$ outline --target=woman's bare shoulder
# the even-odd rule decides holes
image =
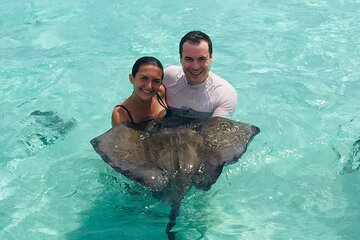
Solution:
[[[118,125],[123,122],[128,121],[130,120],[128,115],[125,109],[118,104],[118,105],[115,106],[112,112],[112,126],[114,126]]]
[[[164,86],[162,84],[159,89],[158,94],[159,94],[161,98],[165,98],[166,94],[166,90]]]

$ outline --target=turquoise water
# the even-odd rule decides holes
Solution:
[[[143,55],[152,55],[159,58],[164,65],[178,64],[177,45],[183,34],[192,29],[203,30],[211,36],[214,44],[213,71],[233,84],[238,91],[239,101],[232,118],[258,126],[262,129],[239,162],[226,167],[215,185],[207,192],[191,189],[183,201],[175,230],[179,239],[356,239],[360,234],[360,107],[359,103],[360,75],[360,0],[344,0],[238,1],[233,0],[211,1],[136,1],[19,1],[1,1],[0,10],[0,239],[166,239],[164,231],[168,215],[169,207],[153,198],[147,190],[127,180],[105,164],[90,146],[89,140],[110,128],[110,117],[113,106],[130,94],[131,86],[127,78],[134,60]]]

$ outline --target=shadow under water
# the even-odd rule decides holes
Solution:
[[[360,137],[359,139],[355,141],[353,145],[348,159],[343,168],[341,172],[341,174],[350,173],[360,169]]]
[[[151,192],[138,184],[130,181],[121,176],[115,176],[108,173],[101,172],[98,180],[104,187],[102,191],[95,200],[91,203],[91,207],[87,210],[78,214],[81,218],[79,228],[67,234],[65,238],[69,240],[110,239],[166,239],[166,235],[163,230],[168,218],[168,206],[160,202],[151,196]]]
[[[217,192],[203,192],[193,188],[188,192],[181,207],[182,213],[178,219],[176,227],[170,236],[166,234],[164,230],[168,220],[170,207],[153,196],[153,192],[137,183],[127,179],[109,167],[105,171],[101,171],[97,180],[102,187],[96,198],[86,200],[90,206],[88,209],[78,212],[77,229],[66,234],[63,238],[68,240],[111,239],[135,239],[139,240],[156,239],[174,239],[175,236],[177,240],[192,239],[203,239],[207,231],[217,222],[219,222],[218,216],[211,210],[211,200]],[[82,195],[81,190],[71,197],[76,198]]]
[[[45,111],[35,110],[27,117],[21,121],[22,126],[20,128],[21,132],[18,141],[26,147],[25,151],[28,156],[32,155],[44,147],[48,145],[52,145],[59,141],[63,140],[65,136],[71,132],[77,125],[77,121],[73,118],[66,120],[59,116],[56,112],[52,111]]]

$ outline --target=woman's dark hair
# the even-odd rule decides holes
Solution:
[[[157,67],[161,69],[162,73],[162,78],[160,79],[163,79],[164,75],[164,71],[163,66],[160,61],[156,58],[151,56],[145,56],[138,59],[137,59],[132,68],[132,76],[136,77],[135,76],[139,70],[139,68],[143,65],[152,65]]]
[[[193,44],[200,44],[201,41],[203,41],[207,42],[209,50],[208,48],[208,50],[211,58],[212,54],[212,42],[209,36],[206,34],[200,31],[191,31],[189,32],[183,36],[179,44],[179,51],[180,57],[182,57],[183,45],[186,41],[188,41]]]

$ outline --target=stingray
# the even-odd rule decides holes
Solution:
[[[206,191],[217,181],[225,165],[235,163],[243,155],[254,136],[260,132],[259,127],[237,121],[219,117],[215,117],[207,119],[198,119],[182,117],[166,118],[162,120],[149,122],[140,129],[128,124],[123,124],[115,127],[101,135],[91,140],[91,144],[104,161],[121,174],[139,183],[153,191],[154,195],[171,206],[169,220],[165,231],[171,239],[171,230],[176,223],[176,218],[179,214],[180,203],[190,186]]]

